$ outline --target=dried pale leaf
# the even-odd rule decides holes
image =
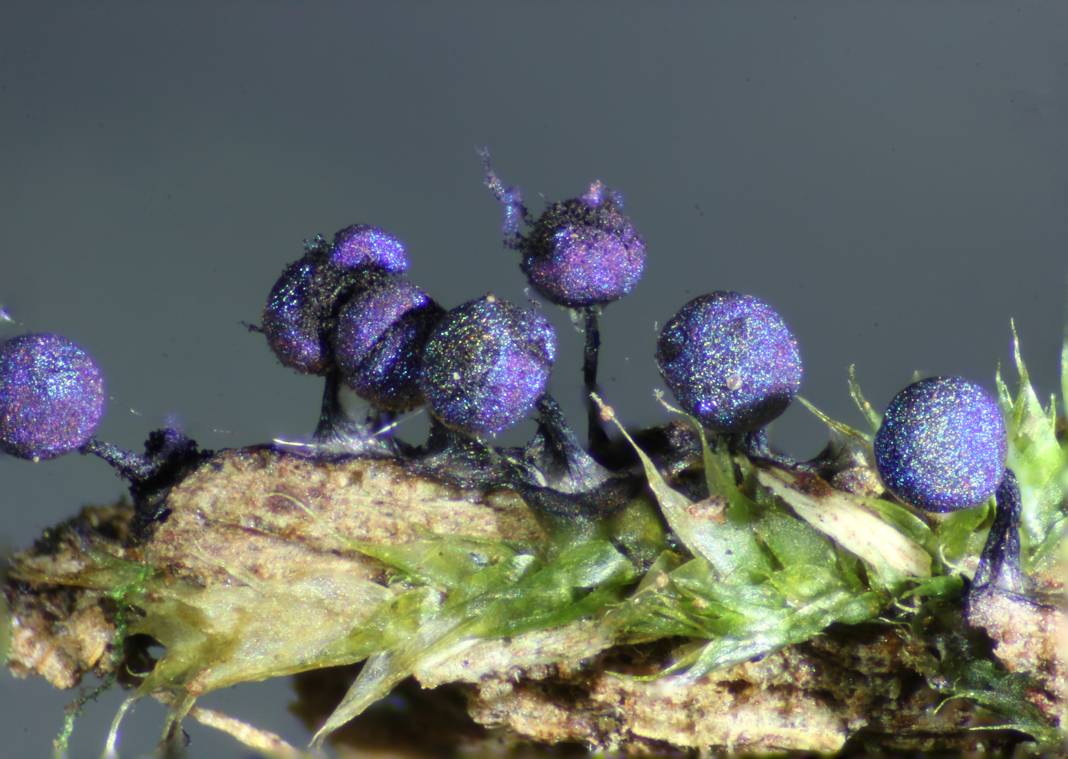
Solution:
[[[828,485],[817,497],[802,489],[797,475],[779,468],[771,467],[758,471],[757,480],[788,504],[802,519],[889,577],[929,577],[931,573],[931,557],[922,547],[882,520],[865,505],[863,500],[841,491],[832,490]]]

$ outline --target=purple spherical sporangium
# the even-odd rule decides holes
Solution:
[[[334,358],[347,384],[358,394],[383,409],[402,410],[420,405],[422,398],[418,380],[422,351],[429,332],[444,312],[424,291],[406,280],[396,277],[383,277],[348,300],[339,312],[333,338]]]
[[[49,459],[79,449],[92,438],[104,413],[105,395],[102,373],[93,359],[72,341],[56,334],[29,334],[13,337],[0,346],[0,449],[14,456],[29,459]]]
[[[535,223],[530,236],[521,245],[523,256],[521,266],[533,287],[550,301],[560,305],[576,308],[608,303],[629,294],[642,276],[645,260],[645,245],[630,220],[622,213],[618,194],[606,192],[600,183],[595,183],[584,196],[551,205]]]
[[[359,270],[346,270],[331,264],[320,253],[312,252],[287,267],[271,290],[262,316],[262,329],[272,350],[282,364],[303,373],[323,375],[333,369],[333,359],[329,341],[337,311],[343,298],[379,277],[387,276],[379,272]]]
[[[556,351],[555,332],[546,318],[534,309],[524,309],[490,295],[469,302],[447,313],[429,336],[424,350],[421,385],[428,406],[436,418],[447,426],[474,435],[494,435],[523,419],[546,389]]]
[[[364,269],[371,268],[394,274],[402,273],[408,269],[409,263],[405,245],[399,239],[380,228],[364,224],[355,224],[338,231],[335,236],[329,258],[331,263],[344,269]]]
[[[971,507],[988,499],[994,494],[1004,474],[1007,446],[1005,425],[997,403],[983,388],[960,377],[933,377],[911,384],[895,396],[888,407],[874,442],[877,467],[886,486],[904,501],[930,511],[942,512]]]
[[[796,339],[777,312],[758,298],[733,292],[718,291],[692,299],[666,324],[658,339],[656,358],[662,376],[682,407],[711,429],[724,433],[754,431],[766,425],[785,410],[799,390],[802,376],[802,365]]]
[[[262,326],[270,346],[283,365],[305,373],[319,374],[325,372],[328,365],[327,350],[323,343],[315,307],[310,295],[313,280],[319,265],[311,259],[302,259],[288,266],[272,289],[264,310]]]

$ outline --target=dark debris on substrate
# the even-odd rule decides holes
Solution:
[[[193,439],[173,427],[151,431],[144,445],[144,454],[137,454],[96,439],[90,440],[82,449],[82,453],[95,455],[106,461],[127,483],[135,511],[130,537],[134,543],[147,538],[155,524],[165,520],[169,512],[166,501],[170,490],[192,471],[213,456],[213,451],[201,449]]]

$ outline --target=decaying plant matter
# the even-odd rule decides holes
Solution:
[[[283,756],[299,753],[274,736],[195,707],[197,696],[233,684],[310,671],[345,679],[348,665],[364,662],[358,678],[318,729],[317,741],[328,737],[406,679],[463,696],[468,714],[480,725],[504,728],[513,741],[570,742],[635,752],[693,748],[812,751],[997,747],[1023,742],[1045,751],[1059,750],[1068,701],[1068,620],[1060,603],[1064,525],[1064,449],[1053,412],[1038,405],[1021,362],[1021,388],[1014,398],[1000,381],[1000,400],[1009,424],[1010,461],[1022,483],[1024,562],[1032,587],[1025,596],[994,590],[962,601],[990,525],[989,509],[973,509],[936,520],[878,496],[878,481],[867,464],[871,435],[830,420],[835,452],[817,472],[747,458],[710,445],[684,417],[616,449],[620,469],[644,474],[646,484],[610,516],[594,523],[570,524],[531,510],[516,491],[448,485],[397,458],[305,457],[270,446],[216,453],[182,473],[150,516],[127,504],[86,509],[13,559],[5,590],[11,618],[9,666],[18,675],[38,674],[59,688],[73,688],[89,675],[120,680],[134,698],[155,697],[171,705],[165,739],[189,716],[226,730],[249,745]],[[149,643],[165,647],[158,660],[148,659]],[[490,740],[475,728],[462,741]]]

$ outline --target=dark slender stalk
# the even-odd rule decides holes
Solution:
[[[314,433],[314,440],[321,441],[331,439],[335,436],[341,423],[346,417],[340,401],[341,375],[337,369],[331,369],[325,378],[319,420]]]
[[[340,372],[335,369],[326,375],[318,424],[313,434],[311,447],[305,445],[305,450],[324,455],[388,455],[398,453],[395,441],[391,435],[374,435],[392,419],[392,414],[373,409],[363,422],[353,420],[345,410],[340,398],[341,387],[343,380]]]
[[[609,441],[603,427],[599,409],[592,399],[591,394],[598,391],[597,378],[600,344],[599,319],[599,311],[595,305],[584,309],[584,327],[585,339],[583,369],[583,377],[587,409],[589,446],[592,451],[604,449]]]
[[[819,463],[818,459],[806,462],[801,462],[772,448],[768,439],[766,429],[762,428],[755,431],[739,434],[731,445],[751,460],[766,462],[788,469],[808,471],[813,471]]]
[[[525,467],[513,468],[510,482],[551,533],[563,525],[572,532],[580,525],[590,525],[613,513],[633,496],[637,480],[617,476],[594,460],[582,446],[568,424],[558,403],[547,393],[539,399],[537,406],[539,433],[524,452]]]
[[[592,485],[599,484],[608,478],[607,471],[595,461],[582,447],[573,431],[567,423],[559,403],[550,394],[545,394],[538,400],[537,407],[540,429],[546,445],[558,465],[563,467],[570,491],[589,489]]]
[[[1011,469],[1007,469],[996,493],[996,513],[973,580],[971,594],[990,588],[1016,593],[1023,593],[1026,589],[1026,580],[1021,564],[1021,551],[1019,529],[1021,514],[1021,495],[1015,475]]]
[[[150,477],[155,469],[152,462],[142,455],[131,452],[109,443],[93,438],[80,449],[81,454],[94,455],[105,461],[119,473],[123,478],[132,483],[143,481]]]

